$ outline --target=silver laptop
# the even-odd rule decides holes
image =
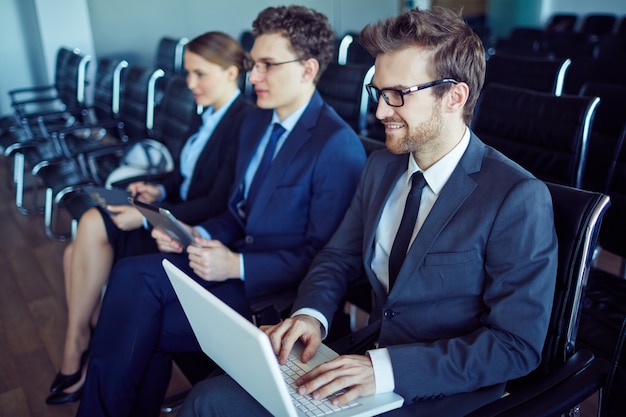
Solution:
[[[279,364],[266,334],[204,288],[167,260],[163,260],[163,266],[171,282],[199,343],[203,351],[274,416],[308,416],[317,414],[303,412],[296,406],[298,401],[312,399],[299,396],[285,380],[282,368]],[[403,403],[403,398],[394,392],[359,398],[353,403],[329,415],[338,417],[373,416],[400,407]],[[304,365],[309,369],[338,356],[329,348],[322,345],[314,358]],[[297,346],[292,354],[298,358],[301,352],[302,346]]]

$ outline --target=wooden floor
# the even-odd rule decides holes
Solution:
[[[43,231],[43,219],[41,215],[25,216],[18,213],[13,203],[13,194],[8,186],[4,160],[0,160],[0,251],[0,417],[63,417],[76,415],[77,404],[49,406],[44,403],[52,379],[59,368],[66,320],[66,311],[62,272],[62,255],[66,243],[50,240]],[[185,380],[176,369],[168,392],[173,393],[189,386]],[[584,403],[579,417],[595,417],[596,396]]]
[[[8,185],[4,160],[0,159],[0,397],[0,417],[56,417],[75,416],[78,403],[59,406],[49,406],[44,403],[50,384],[60,365],[66,321],[66,310],[62,269],[62,256],[66,243],[48,239],[44,232],[42,215],[24,216],[15,209],[13,194]],[[186,380],[176,371],[169,392],[175,392],[188,387]]]

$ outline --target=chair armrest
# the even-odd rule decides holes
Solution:
[[[45,86],[29,87],[15,89],[8,91],[12,104],[15,103],[21,103],[27,100],[35,99],[38,97],[31,97],[28,99],[18,100],[18,95],[27,94],[33,95],[42,93],[47,91],[50,92],[55,92],[57,88],[53,85],[49,85]]]
[[[582,350],[575,353],[559,368],[530,385],[524,387],[478,409],[467,415],[466,417],[507,417],[532,415],[533,417],[552,416],[566,412],[603,387],[607,374],[609,365],[605,360],[595,357],[590,351]]]
[[[15,142],[5,147],[3,155],[6,157],[11,157],[15,153],[20,151],[32,149],[36,149],[40,145],[47,141],[44,139],[40,139],[37,138],[26,141],[28,142]]]
[[[297,294],[297,287],[293,287],[278,292],[274,292],[260,295],[251,299],[251,309],[253,322],[258,326],[269,324],[275,324],[288,315],[290,311]]]

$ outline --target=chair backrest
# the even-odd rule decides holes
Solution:
[[[621,133],[626,123],[626,85],[619,85],[597,82],[589,82],[584,84],[578,95],[590,97],[599,97],[600,101],[591,127],[585,169],[583,176],[582,188],[603,192],[607,192],[606,188],[609,176],[614,167]]]
[[[564,96],[558,97],[551,94],[494,84],[490,84],[482,90],[472,124],[472,129],[483,141],[497,149],[527,169],[540,179],[561,184],[580,187],[584,168],[589,132],[599,98]]]
[[[527,376],[510,382],[508,388],[512,390],[530,384],[538,378],[553,371],[574,354],[583,295],[589,274],[602,218],[609,205],[609,197],[603,194],[551,183],[547,183],[553,202],[555,228],[558,241],[558,264],[555,293],[549,328],[543,350],[541,364],[536,370]]]
[[[128,61],[121,59],[101,58],[98,62],[97,72],[95,76],[93,105],[95,120],[104,120],[114,118],[118,116],[120,111],[120,107],[122,80],[122,76],[124,69],[128,67]]]
[[[156,112],[155,117],[154,129],[150,132],[152,137],[160,141],[165,144],[173,156],[177,158],[184,143],[193,118],[198,112],[198,107],[192,93],[188,88],[184,77],[180,76],[174,76],[168,81],[162,101]]]
[[[543,42],[545,38],[545,33],[542,29],[527,27],[514,27],[511,32],[508,38],[501,38],[496,41],[495,49],[497,54],[525,55],[532,56],[541,56],[543,54]]]
[[[616,152],[615,163],[611,173],[610,173],[606,191],[611,198],[612,204],[605,217],[605,221],[600,234],[600,247],[626,259],[626,150],[626,124],[621,132]]]
[[[544,57],[521,56],[496,53],[487,62],[485,81],[485,85],[496,83],[550,93],[557,95],[562,95],[563,86],[568,68],[571,63],[571,59],[555,59]]]
[[[617,16],[613,14],[593,13],[594,14],[589,14],[584,17],[581,25],[580,32],[586,35],[597,36],[601,36],[608,33],[611,33],[617,21]]]
[[[156,54],[154,66],[163,70],[166,77],[177,75],[181,75],[183,72],[183,59],[185,46],[188,42],[188,39],[184,37],[178,38],[164,37],[159,40]]]
[[[164,71],[160,69],[150,69],[137,65],[131,65],[124,71],[122,95],[120,111],[120,118],[124,124],[124,132],[127,137],[133,139],[141,139],[147,137],[154,124],[154,114],[156,106],[156,97],[161,87],[159,80],[164,76]]]
[[[87,72],[88,66],[91,60],[91,56],[82,54],[77,50],[70,50],[62,47],[58,52],[57,56],[58,64],[55,74],[55,85],[58,96],[67,107],[76,108],[85,105],[85,92],[87,81]]]
[[[578,18],[578,14],[563,13],[559,13],[553,15],[546,26],[546,32],[570,32],[574,31]]]
[[[366,120],[368,105],[369,101],[365,85],[370,82],[373,75],[374,66],[367,64],[350,64],[342,65],[331,62],[322,75],[317,86],[318,90],[326,102],[333,107],[342,118],[358,133],[365,133],[366,127]]]
[[[359,135],[360,140],[363,146],[368,157],[374,152],[378,150],[386,148],[385,142],[368,137],[363,135]]]
[[[254,43],[254,37],[252,33],[252,32],[248,30],[241,33],[239,38],[240,44],[245,52],[250,52]]]
[[[373,65],[375,60],[360,43],[358,34],[354,33],[346,33],[340,40],[337,53],[337,61],[340,65],[353,64],[362,64]]]

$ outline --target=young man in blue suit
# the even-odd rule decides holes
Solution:
[[[322,99],[316,89],[316,82],[332,58],[334,34],[325,16],[307,8],[293,6],[269,8],[261,12],[253,24],[256,39],[247,64],[250,82],[254,84],[259,109],[248,113],[241,127],[234,185],[227,211],[192,228],[198,246],[183,248],[161,231],[153,231],[161,251],[173,253],[129,258],[118,263],[112,272],[93,340],[85,387],[78,416],[157,416],[170,378],[172,352],[200,351],[200,349],[161,264],[164,256],[193,276],[205,287],[245,316],[250,317],[250,299],[261,294],[299,285],[314,256],[326,243],[342,219],[356,188],[365,159],[365,153],[356,134]]]
[[[376,58],[376,73],[368,91],[378,103],[376,116],[385,126],[387,149],[373,154],[367,163],[353,201],[336,233],[316,257],[299,290],[292,317],[266,330],[281,364],[298,338],[306,345],[301,359],[306,362],[316,352],[350,283],[364,270],[373,292],[372,325],[380,329],[375,345],[363,355],[344,355],[316,368],[298,380],[299,394],[322,398],[343,389],[348,391],[333,400],[339,404],[376,393],[394,391],[405,398],[404,406],[387,414],[423,416],[461,416],[503,395],[505,381],[528,374],[539,364],[550,317],[557,267],[557,242],[554,230],[551,197],[544,183],[481,141],[468,128],[484,80],[485,54],[480,40],[458,15],[448,10],[434,7],[432,11],[414,11],[365,27],[359,40]],[[197,383],[178,416],[264,415],[268,413],[226,375]]]

